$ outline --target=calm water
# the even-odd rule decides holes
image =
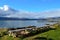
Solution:
[[[13,21],[0,21],[0,28],[13,28],[22,27],[33,26],[33,25],[39,27],[41,27],[45,25],[46,24],[52,24],[56,22],[54,22],[42,21],[41,20],[37,21],[39,20],[24,20],[26,21],[22,20],[24,21],[21,20],[17,21],[19,20],[15,20]]]

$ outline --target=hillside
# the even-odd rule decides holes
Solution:
[[[23,39],[25,40],[35,40],[36,39],[41,40],[39,39],[44,40],[42,39],[47,40],[60,40],[60,24],[59,26],[55,25],[55,27],[58,29],[54,30],[51,30],[43,33],[37,34],[37,35],[26,38]]]

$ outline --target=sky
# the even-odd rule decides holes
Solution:
[[[24,17],[28,18],[26,17],[30,18],[34,18],[47,17],[60,17],[60,0],[0,0],[0,9],[1,9],[6,10],[4,11],[3,12],[0,10],[0,16],[13,17]],[[15,13],[15,11],[11,11],[13,10],[6,12],[4,12],[7,11],[9,8],[13,8],[15,10],[20,10],[20,11]]]
[[[15,9],[18,10],[23,10],[33,12],[40,12],[48,10],[55,10],[60,9],[60,0],[0,0],[0,6],[6,5],[10,6],[10,7]]]

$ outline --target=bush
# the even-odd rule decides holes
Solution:
[[[4,36],[2,32],[0,35],[0,37]]]
[[[8,34],[7,30],[6,32],[3,32],[3,35],[7,35]]]

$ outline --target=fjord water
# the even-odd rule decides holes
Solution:
[[[57,22],[51,22],[38,20],[6,20],[8,21],[5,20],[1,21],[0,19],[0,28],[17,28],[21,27],[34,26],[41,27],[46,25],[47,24],[53,24]]]

